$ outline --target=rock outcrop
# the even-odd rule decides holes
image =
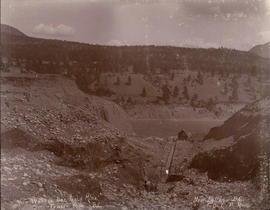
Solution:
[[[208,173],[208,177],[213,179],[229,181],[236,180],[245,180],[253,178],[257,175],[259,170],[268,173],[267,170],[268,165],[267,154],[269,155],[269,130],[270,98],[268,97],[255,102],[245,107],[230,118],[220,127],[212,128],[209,133],[205,137],[202,145],[203,151],[202,151],[194,157],[190,165],[191,168],[196,168]],[[261,166],[265,166],[263,170]]]

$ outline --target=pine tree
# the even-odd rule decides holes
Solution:
[[[179,95],[179,90],[178,86],[175,86],[173,92],[173,96],[176,97]]]
[[[200,85],[203,85],[203,76],[200,71],[197,76],[197,80]]]
[[[141,96],[144,97],[146,97],[146,91],[145,86],[142,90]]]
[[[133,104],[133,101],[131,97],[129,96],[127,100],[128,105],[129,104]]]
[[[197,99],[198,101],[198,95],[196,94],[194,94],[191,99],[191,102],[190,103],[193,108],[196,104]]]
[[[215,103],[214,105],[214,100],[211,98],[210,98],[207,103],[206,106],[206,107],[209,111],[213,111],[214,107]]]
[[[162,99],[167,103],[169,101],[170,97],[170,91],[167,85],[164,85],[162,88],[163,94],[162,95]]]
[[[128,81],[127,79],[126,85],[131,85],[131,78],[132,77],[128,76]]]
[[[171,75],[171,80],[173,81],[175,77],[175,74],[173,72]]]
[[[120,78],[118,77],[117,76],[116,81],[114,84],[115,85],[120,85]]]
[[[189,100],[189,95],[188,90],[186,86],[184,86],[183,95],[185,99]]]
[[[227,95],[228,91],[228,87],[226,82],[225,81],[224,88],[224,94]]]
[[[192,81],[190,80],[192,79],[190,74],[189,74],[186,80],[188,82]]]
[[[235,76],[232,81],[232,91],[231,100],[236,101],[238,100],[238,89],[239,85],[238,84],[237,79]]]

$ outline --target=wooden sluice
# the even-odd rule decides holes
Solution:
[[[166,182],[171,172],[171,167],[172,163],[175,150],[177,143],[176,138],[174,141],[173,139],[173,144],[172,144],[170,152],[166,162],[165,169],[165,174],[162,181],[165,182]]]
[[[174,156],[175,151],[177,144],[180,140],[187,140],[188,137],[184,130],[182,130],[182,131],[178,133],[178,138],[173,138],[171,147],[165,166],[163,171],[162,172],[163,176],[162,178],[162,182],[164,183],[168,181],[169,177],[175,175],[172,172],[172,167]]]

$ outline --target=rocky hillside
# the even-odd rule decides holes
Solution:
[[[1,134],[3,137],[1,141],[3,148],[22,147],[28,150],[36,150],[45,149],[51,151],[61,158],[68,165],[83,167],[94,169],[99,165],[111,163],[117,159],[122,147],[128,144],[124,141],[127,133],[133,133],[127,117],[123,110],[115,104],[95,97],[90,97],[78,90],[74,82],[66,78],[60,76],[50,75],[27,75],[21,74],[17,76],[4,74],[1,79]],[[97,161],[93,166],[93,158]]]
[[[228,181],[231,180],[242,180],[254,178],[259,174],[262,179],[260,182],[261,186],[267,186],[267,175],[269,172],[269,150],[270,146],[269,139],[269,125],[270,103],[270,98],[268,97],[248,105],[228,119],[222,126],[211,129],[209,133],[205,137],[202,146],[203,150],[193,158],[190,167],[199,169],[203,171],[207,171],[210,178],[215,179]]]
[[[136,186],[143,180],[140,170],[140,163],[148,159],[142,150],[132,148],[127,141],[127,134],[132,132],[125,112],[115,104],[96,97],[89,97],[78,89],[74,81],[62,76],[52,75],[15,74],[3,73],[1,78],[1,160],[6,167],[2,170],[3,177],[1,191],[4,196],[3,201],[12,201],[26,197],[36,196],[33,189],[40,188],[39,194],[55,197],[63,196],[52,183],[56,183],[61,190],[75,197],[85,195],[90,192],[102,200],[99,193],[100,189],[99,181],[85,175],[84,171],[98,171],[105,174],[103,178],[111,173],[103,170],[111,171],[118,165],[123,167],[117,176],[126,178],[121,179],[121,184],[128,183]],[[68,180],[80,180],[82,177],[92,188],[85,191],[71,188]],[[11,180],[8,168],[12,165],[7,162],[13,160],[15,165],[20,160],[24,161],[24,157],[30,161],[28,165],[25,161],[21,170],[16,167],[12,174],[17,178]],[[30,164],[31,161],[38,161],[41,168],[34,164]],[[57,176],[67,176],[64,180]],[[20,186],[20,191],[16,190],[16,186]],[[55,168],[52,174],[51,167]]]
[[[270,42],[260,45],[257,45],[255,46],[251,49],[248,51],[259,56],[266,58],[270,58]]]

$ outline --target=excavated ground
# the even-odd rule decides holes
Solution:
[[[72,81],[65,78],[45,75],[37,78],[28,78],[6,77],[2,79],[1,94],[1,194],[1,209],[146,209],[266,209],[266,204],[263,196],[251,181],[235,182],[229,183],[210,180],[205,173],[200,173],[193,169],[188,169],[187,165],[196,154],[201,150],[200,143],[180,142],[177,147],[174,164],[184,166],[177,169],[184,176],[179,182],[160,183],[168,152],[170,150],[171,140],[157,137],[143,138],[126,135],[132,132],[125,115],[120,108],[113,104],[95,97],[86,96],[78,90]],[[145,190],[144,185],[145,176],[156,186],[150,192]]]

